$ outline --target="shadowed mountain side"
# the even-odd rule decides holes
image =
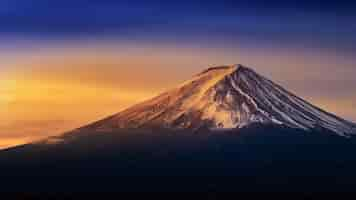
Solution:
[[[68,134],[56,139],[51,143],[40,143],[21,146],[0,152],[0,175],[7,183],[2,189],[8,188],[17,176],[22,178],[23,182],[14,182],[17,188],[31,188],[37,190],[82,190],[90,188],[94,190],[144,190],[154,190],[160,188],[167,190],[192,190],[196,189],[237,190],[241,189],[254,190],[267,190],[276,187],[288,190],[324,190],[328,188],[336,190],[343,190],[356,185],[356,158],[354,154],[356,148],[354,139],[348,139],[324,132],[305,132],[301,130],[287,128],[276,125],[262,125],[254,124],[248,127],[240,129],[220,132],[203,130],[199,132],[159,130],[155,131],[139,130],[121,130],[113,132],[82,132],[75,134]],[[228,180],[222,181],[223,176]],[[27,185],[29,179],[32,182]]]

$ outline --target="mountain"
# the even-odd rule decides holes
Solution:
[[[119,128],[155,128],[160,127],[172,129],[201,129],[220,130],[237,128],[241,128],[254,123],[271,124],[276,124],[308,131],[319,129],[324,129],[335,133],[342,136],[349,136],[356,133],[356,125],[322,110],[298,97],[275,83],[258,74],[253,70],[239,64],[237,65],[216,67],[210,68],[198,74],[181,85],[152,99],[134,106],[117,114],[86,127],[83,129],[106,130],[113,130]]]
[[[134,106],[107,118],[58,136],[0,151],[0,191],[66,191],[227,191],[296,191],[300,192],[321,191],[354,191],[356,184],[356,151],[355,124],[328,113],[310,104],[250,69],[241,65],[208,68],[177,87],[154,98]]]

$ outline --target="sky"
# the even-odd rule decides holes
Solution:
[[[0,0],[0,149],[59,134],[118,112],[127,107],[158,94],[188,79],[195,74],[210,66],[241,63],[254,69],[259,73],[282,85],[299,96],[326,110],[352,121],[356,121],[356,91],[356,12],[356,3],[339,1],[320,1],[306,0],[292,1],[272,0],[267,2],[261,0],[239,1],[163,1],[136,0],[126,1],[104,0],[65,0],[59,1],[37,0]]]

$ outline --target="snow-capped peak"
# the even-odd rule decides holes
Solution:
[[[260,75],[251,69],[239,64],[234,65],[215,67],[210,68],[196,75],[191,79],[185,82],[177,87],[154,98],[127,109],[115,115],[96,123],[91,126],[97,129],[132,128],[159,127],[179,129],[180,128],[195,129],[204,127],[210,129],[225,129],[240,128],[253,123],[274,124],[278,124],[293,128],[308,130],[318,129],[322,128],[336,133],[343,136],[347,136],[356,133],[356,126],[352,123],[324,111],[314,106],[284,89],[280,86]]]

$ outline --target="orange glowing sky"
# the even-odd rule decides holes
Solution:
[[[157,94],[182,82],[207,67],[217,65],[240,63],[251,67],[300,96],[322,108],[350,120],[356,121],[356,112],[355,108],[356,96],[355,90],[356,80],[356,58],[339,55],[335,52],[323,50],[315,51],[303,49],[286,49],[274,47],[264,48],[246,47],[225,49],[220,47],[206,48],[173,44],[130,44],[110,41],[110,42],[63,44],[64,43],[46,44],[32,48],[19,50],[0,50],[0,149],[58,134],[100,119]]]

